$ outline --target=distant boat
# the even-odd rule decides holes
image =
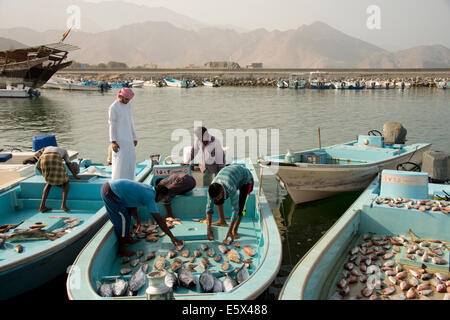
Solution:
[[[80,91],[100,91],[101,87],[92,83],[88,81],[75,81],[67,80],[65,81],[48,81],[43,87],[43,88],[48,89],[59,89],[63,90]]]
[[[144,81],[142,80],[133,80],[133,82],[131,84],[132,88],[142,88],[144,84]]]
[[[365,86],[359,81],[340,81],[335,82],[332,82],[333,85],[335,89],[342,89],[355,90],[359,90],[364,89]]]
[[[403,81],[399,81],[401,82],[396,82],[395,85],[396,88],[401,89],[409,88],[411,87],[411,83],[406,81],[407,82]]]
[[[143,87],[162,87],[166,85],[164,81],[158,81],[148,80],[150,81],[145,81],[143,85]]]
[[[193,87],[197,87],[197,85],[195,81],[196,80],[186,80],[187,86],[188,87],[192,88]]]
[[[450,81],[438,81],[440,82],[436,82],[436,87],[441,89],[445,89],[450,88]]]
[[[168,78],[165,78],[164,80],[168,87],[178,87],[187,88],[187,81],[185,80],[180,80]]]
[[[314,80],[310,82],[310,85],[311,89],[330,89],[331,85],[331,83],[330,82],[326,82],[317,80]]]
[[[368,80],[370,81],[365,81],[365,88],[368,89],[378,89],[382,88],[382,84],[378,81]]]
[[[278,81],[277,83],[277,87],[280,88],[288,88],[289,86],[288,82],[284,81]]]
[[[298,89],[305,88],[307,83],[307,81],[299,78],[304,77],[304,74],[291,74],[289,78],[288,84],[290,89]]]
[[[218,85],[217,81],[211,82],[213,81],[209,81],[203,80],[202,83],[204,86],[209,87],[219,87],[219,83]]]
[[[390,89],[394,88],[394,83],[389,81],[382,81],[381,84],[381,88],[386,89]]]
[[[40,93],[38,90],[27,87],[25,87],[22,85],[18,85],[15,87],[11,86],[7,86],[6,89],[0,89],[0,98],[31,98],[36,97],[37,99],[40,95]]]

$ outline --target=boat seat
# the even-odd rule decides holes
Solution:
[[[12,154],[10,153],[0,153],[0,162],[7,162],[8,160],[12,158]]]

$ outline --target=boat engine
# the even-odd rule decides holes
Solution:
[[[388,122],[383,125],[383,134],[384,140],[386,144],[404,144],[406,141],[406,136],[407,132],[406,128],[403,127],[401,123],[392,121],[394,122]]]

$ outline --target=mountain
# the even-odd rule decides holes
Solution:
[[[96,33],[76,32],[72,31],[66,41],[82,48],[71,53],[69,58],[83,63],[96,64],[101,62],[118,61],[124,62],[131,66],[143,65],[152,63],[162,67],[182,67],[192,64],[201,66],[208,61],[229,61],[230,57],[243,67],[253,62],[262,62],[264,67],[283,68],[411,68],[450,67],[450,50],[442,45],[422,46],[396,52],[390,52],[364,41],[347,35],[321,22],[317,22],[294,29],[285,31],[258,29],[241,33],[231,29],[222,29],[211,27],[200,28],[196,31],[181,28],[167,22],[147,21],[149,22],[130,24],[116,29]],[[18,41],[32,45],[56,42],[60,39],[64,29],[39,32],[24,28],[11,28],[9,29],[0,29],[0,37],[14,38]]]
[[[0,51],[3,50],[11,50],[20,48],[25,47],[27,47],[28,46],[17,41],[6,38],[0,37]]]

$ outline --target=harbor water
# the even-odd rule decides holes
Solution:
[[[434,88],[423,88],[349,91],[345,90],[325,90],[227,87],[213,88],[198,87],[189,89],[175,88],[136,88],[132,104],[134,123],[138,138],[137,161],[141,161],[156,152],[168,156],[181,140],[180,133],[189,133],[192,142],[195,122],[223,133],[223,145],[231,145],[232,141],[226,141],[226,131],[231,129],[254,130],[267,129],[268,143],[267,152],[284,153],[288,150],[298,151],[318,147],[318,127],[320,127],[321,146],[337,144],[355,139],[358,134],[364,134],[373,129],[381,131],[385,122],[398,120],[408,130],[406,143],[427,142],[432,143],[431,150],[450,151],[450,136],[448,130],[450,118],[450,91]],[[55,90],[42,90],[42,96],[37,100],[21,99],[0,99],[0,149],[7,151],[16,148],[25,151],[31,151],[33,136],[41,134],[55,134],[59,145],[79,152],[79,157],[105,163],[109,141],[108,120],[108,108],[115,98],[118,88],[105,93],[95,92],[71,92]],[[335,222],[358,196],[359,192],[348,193],[304,206],[295,206],[290,198],[273,176],[263,176],[263,188],[277,221],[283,243],[283,257],[281,269],[274,283],[258,299],[276,299],[286,277],[298,261]],[[65,288],[66,274],[43,286],[16,298],[37,298],[44,292],[47,299],[58,300],[67,300]],[[261,147],[250,146],[245,149],[246,155],[264,153]],[[271,139],[271,135],[278,139],[278,149]]]

